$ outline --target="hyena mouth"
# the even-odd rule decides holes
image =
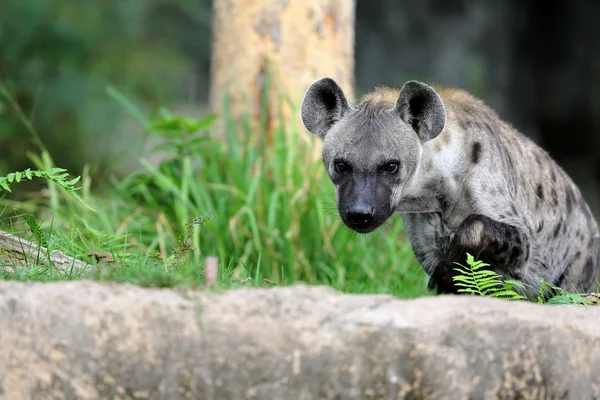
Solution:
[[[370,233],[376,230],[380,226],[366,227],[360,227],[348,226],[354,231],[358,233],[365,234],[366,234]]]
[[[382,224],[381,222],[377,221],[371,221],[364,223],[348,221],[348,220],[343,218],[343,221],[347,227],[354,231],[358,233],[365,234],[372,232],[378,229]]]

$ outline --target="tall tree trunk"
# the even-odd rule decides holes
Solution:
[[[261,112],[267,111],[265,124],[267,145],[272,139],[273,131],[283,124],[287,132],[299,132],[304,138],[309,137],[298,118],[292,118],[292,106],[298,108],[308,85],[320,77],[327,76],[336,79],[349,97],[353,98],[355,0],[213,0],[213,29],[210,102],[213,112],[223,114],[225,95],[234,118],[248,113],[250,117],[253,130],[260,129]],[[269,90],[265,92],[267,74],[270,79]],[[268,92],[268,103],[263,106],[267,99],[262,96]]]

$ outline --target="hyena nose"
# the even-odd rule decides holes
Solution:
[[[348,221],[354,224],[364,224],[368,223],[372,221],[374,216],[374,207],[367,206],[358,204],[358,205],[346,208],[346,216]]]

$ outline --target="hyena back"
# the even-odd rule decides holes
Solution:
[[[381,87],[368,94],[356,105],[348,102],[342,90],[332,79],[323,78],[309,86],[302,104],[302,119],[307,129],[323,140],[323,163],[334,185],[340,216],[348,227],[360,233],[367,233],[379,228],[395,211],[402,215],[406,232],[417,259],[430,277],[430,287],[441,293],[457,293],[453,280],[455,262],[465,264],[466,252],[491,265],[492,269],[506,278],[521,281],[527,285],[532,293],[537,293],[542,279],[570,292],[588,292],[596,289],[600,256],[600,237],[597,224],[579,190],[570,178],[546,152],[503,120],[480,100],[461,90],[437,88],[415,81],[407,82],[400,91]]]

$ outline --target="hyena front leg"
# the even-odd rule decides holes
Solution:
[[[455,262],[465,265],[466,253],[473,255],[475,259],[490,264],[489,268],[509,279],[520,280],[523,276],[523,268],[529,256],[529,240],[521,230],[514,226],[500,222],[479,214],[471,214],[459,226],[450,245],[446,259],[434,269],[429,282],[429,289],[436,289],[439,294],[458,293],[453,281]]]

